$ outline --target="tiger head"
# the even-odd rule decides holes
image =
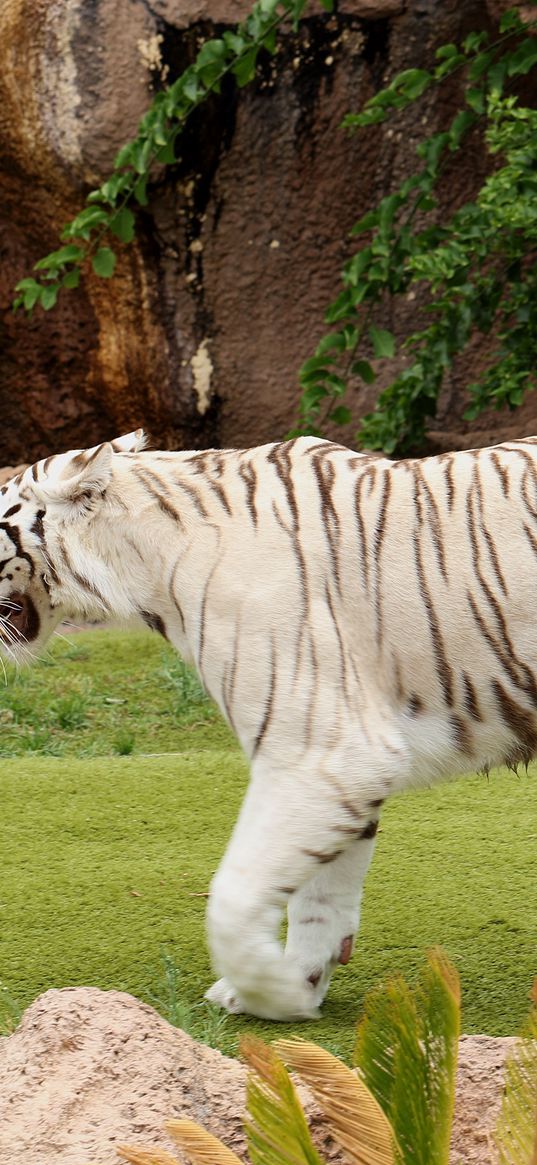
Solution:
[[[90,518],[92,511],[104,494],[111,479],[115,453],[135,453],[144,447],[145,439],[142,429],[87,450],[74,450],[40,460],[0,488],[0,652],[20,664],[34,658],[44,646],[61,619],[77,614],[71,605],[58,568],[50,553],[49,540],[57,542],[63,530],[76,520]]]

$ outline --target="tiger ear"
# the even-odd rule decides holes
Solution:
[[[111,443],[114,452],[137,452],[145,448],[147,444],[147,438],[142,427],[137,430],[114,439]]]
[[[63,504],[80,508],[81,503],[84,509],[91,509],[96,500],[104,493],[111,479],[114,453],[112,443],[106,442],[92,449],[64,455],[56,458],[54,468],[61,466],[57,475],[53,473],[43,481],[37,480],[31,483],[33,491],[38,500],[46,504]]]

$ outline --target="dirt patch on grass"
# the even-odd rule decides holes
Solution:
[[[119,1165],[115,1147],[121,1144],[174,1149],[163,1128],[166,1118],[186,1116],[200,1122],[244,1159],[246,1151],[242,1123],[246,1071],[241,1064],[195,1042],[184,1033],[172,1027],[150,1007],[126,994],[89,987],[47,991],[27,1010],[17,1031],[0,1041],[0,1161],[16,1165]],[[514,1040],[472,1035],[461,1040],[457,1111],[452,1154],[453,1165],[488,1165],[495,1160],[489,1136],[499,1106],[504,1059]],[[307,1104],[316,1143],[328,1161],[340,1159],[335,1146],[323,1130],[322,1119]]]

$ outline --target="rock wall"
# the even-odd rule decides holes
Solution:
[[[323,333],[323,310],[337,292],[340,267],[349,251],[348,228],[414,164],[413,148],[423,131],[442,127],[458,98],[456,80],[391,124],[350,137],[339,128],[343,114],[358,107],[397,69],[430,63],[436,45],[462,37],[471,27],[492,25],[502,4],[478,0],[341,0],[333,18],[315,9],[296,34],[286,34],[275,62],[266,62],[254,84],[237,93],[231,83],[194,118],[182,140],[178,164],[154,177],[147,209],[139,212],[136,242],[122,251],[115,278],[107,282],[89,274],[78,292],[64,293],[52,313],[37,311],[31,321],[10,311],[13,287],[39,257],[56,247],[59,228],[81,208],[88,190],[107,175],[117,149],[132,136],[155,88],[173,79],[193,57],[201,40],[246,15],[250,0],[3,0],[0,10],[0,394],[3,422],[0,433],[0,464],[32,460],[57,448],[90,444],[143,423],[163,446],[257,443],[283,435],[296,417],[297,369]],[[447,383],[435,443],[466,444],[469,438],[460,422],[465,367]],[[446,208],[469,197],[483,171],[484,161],[477,148],[455,186],[447,174],[443,199]],[[537,405],[530,401],[522,417],[497,417],[496,433],[537,427]],[[411,327],[414,305],[409,301],[388,322],[400,330]],[[371,397],[355,386],[352,403],[356,417],[371,407]],[[486,439],[492,422],[486,419],[476,439]],[[354,429],[339,434],[351,444]]]

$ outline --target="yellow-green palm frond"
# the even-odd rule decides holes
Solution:
[[[117,1151],[119,1157],[130,1165],[179,1165],[177,1159],[165,1150],[158,1148],[147,1149],[129,1146],[118,1146]]]
[[[197,1165],[243,1165],[240,1159],[217,1138],[189,1119],[175,1119],[166,1122],[166,1130],[182,1151]]]
[[[391,1122],[404,1165],[447,1165],[453,1115],[460,1020],[460,988],[456,971],[440,951],[429,952],[427,963],[416,986],[412,988],[400,977],[395,977],[372,991],[366,996],[364,1015],[358,1027],[356,1062],[364,1081]]]
[[[504,1093],[501,1111],[494,1135],[494,1139],[499,1155],[500,1165],[537,1165],[537,980],[533,989],[534,1005],[520,1039],[506,1062],[504,1073]]]
[[[326,1116],[330,1132],[345,1151],[353,1165],[396,1165],[398,1158],[393,1129],[379,1104],[361,1079],[341,1061],[314,1043],[300,1039],[274,1041],[274,1047],[288,1067],[299,1075],[309,1089]]]
[[[241,1041],[241,1055],[253,1072],[248,1078],[247,1089],[247,1106],[249,1115],[245,1123],[250,1158],[253,1165],[325,1165],[313,1144],[303,1110],[290,1077],[283,1064],[272,1048],[253,1038],[246,1038]]]

